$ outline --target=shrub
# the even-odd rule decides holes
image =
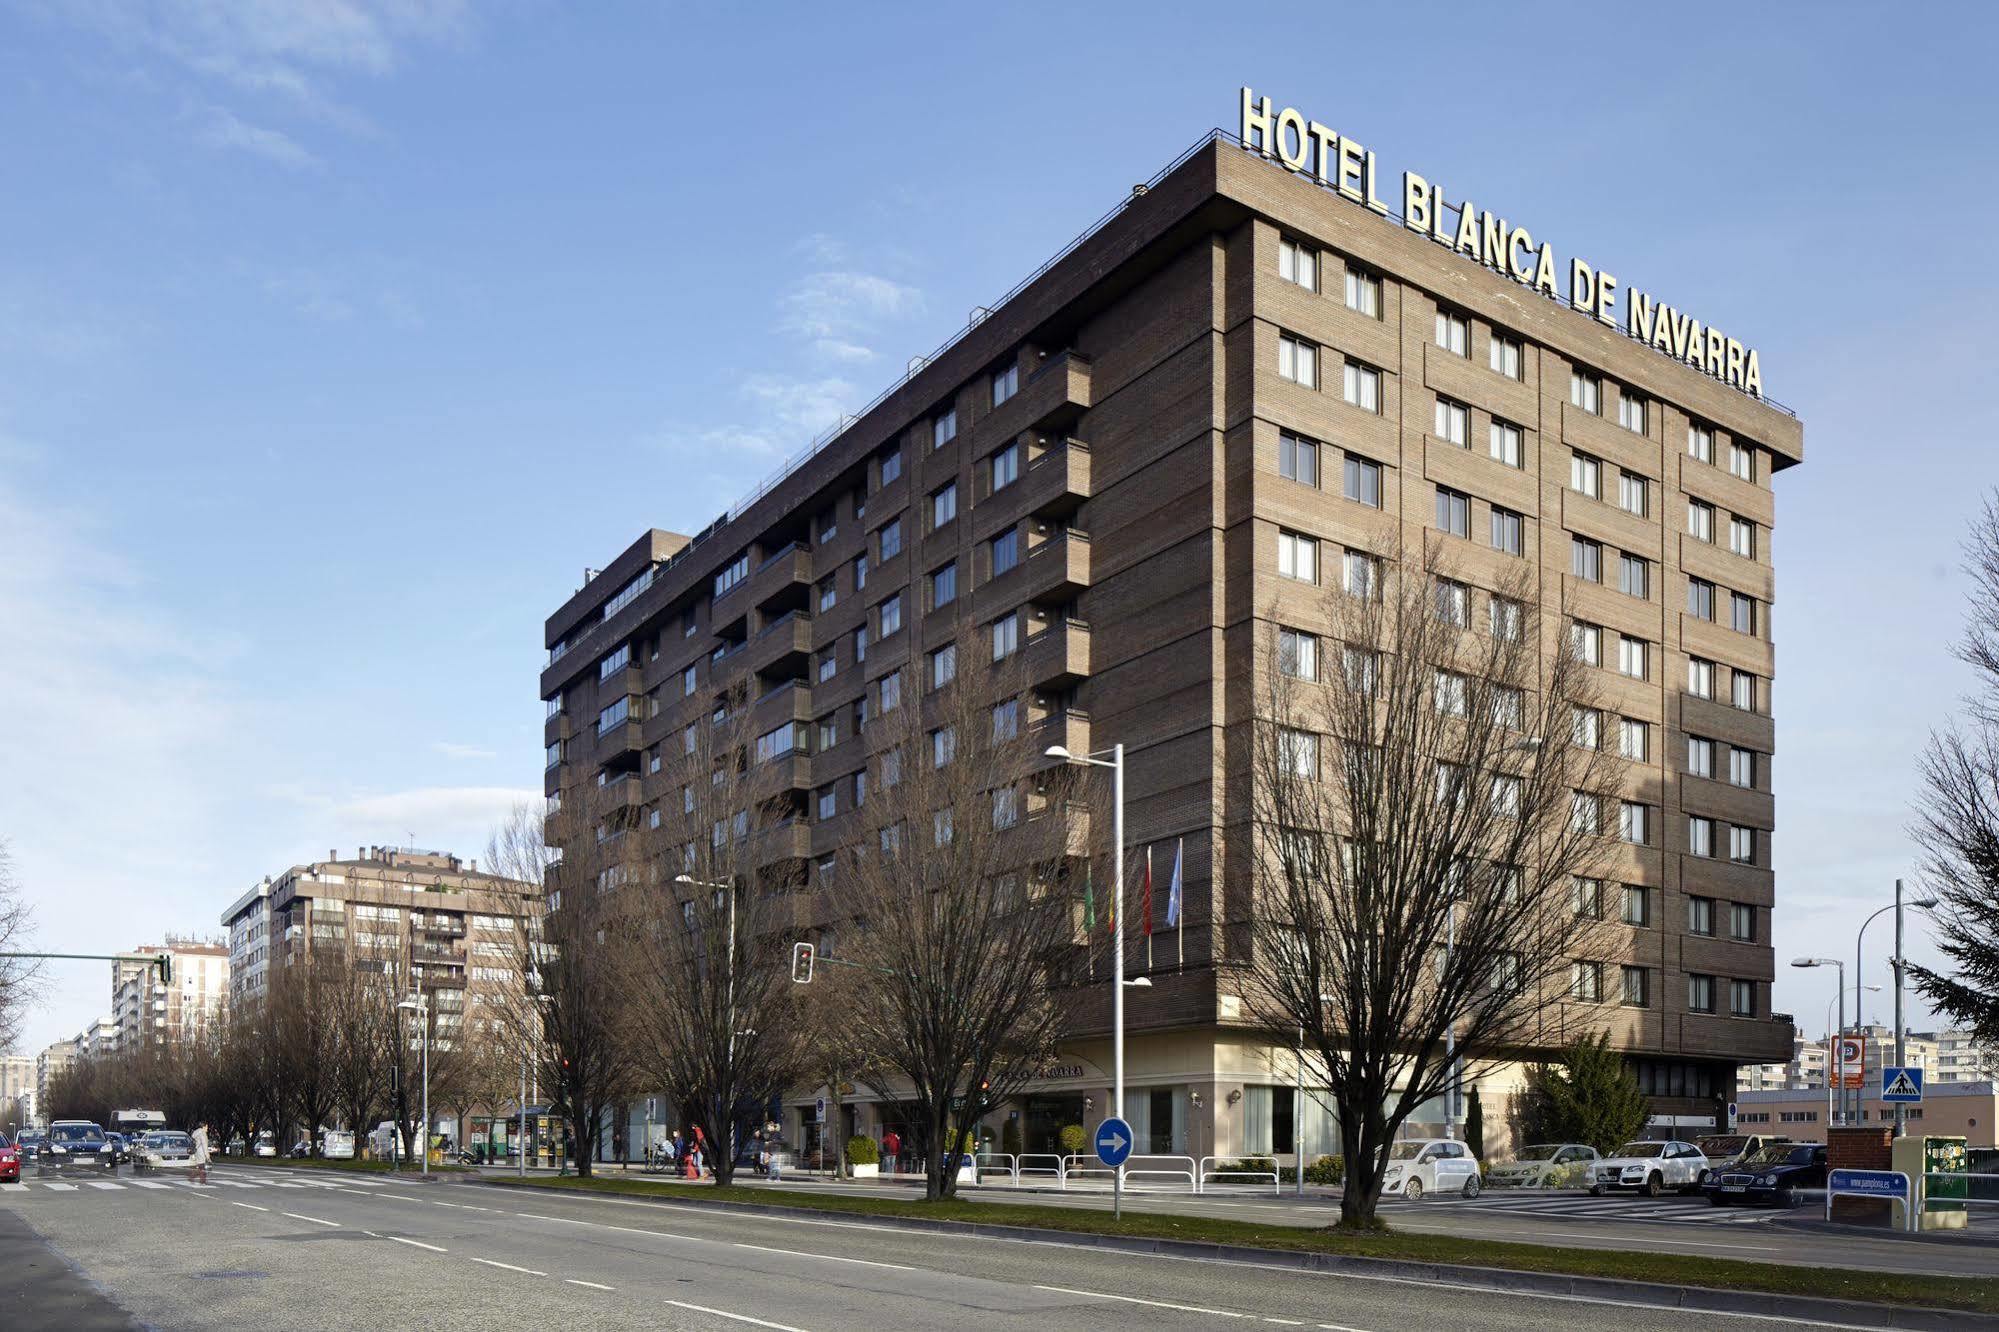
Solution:
[[[880,1160],[879,1146],[873,1138],[857,1134],[846,1142],[846,1158],[850,1165],[878,1165]]]
[[[1081,1124],[1064,1125],[1058,1132],[1058,1142],[1063,1155],[1082,1155],[1087,1143],[1087,1137]]]
[[[1588,1144],[1608,1153],[1641,1131],[1650,1113],[1649,1100],[1640,1090],[1635,1076],[1621,1054],[1609,1047],[1607,1033],[1581,1038],[1565,1052],[1560,1066],[1537,1065],[1529,1069],[1525,1113],[1527,1142]]]
[[[1001,1134],[1001,1152],[1011,1155],[1019,1155],[1022,1150],[1022,1136],[1020,1122],[1016,1119],[1009,1119],[1003,1124]]]
[[[1314,1184],[1332,1186],[1343,1185],[1345,1173],[1343,1156],[1335,1155],[1321,1155],[1306,1170],[1306,1182]]]
[[[1270,1173],[1278,1171],[1275,1159],[1264,1157],[1249,1157],[1226,1163],[1220,1163],[1218,1168],[1221,1173],[1242,1172]]]

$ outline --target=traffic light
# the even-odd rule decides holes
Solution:
[[[160,984],[164,986],[172,984],[172,957],[170,953],[163,952],[156,955],[155,962]]]
[[[792,964],[792,979],[795,984],[805,984],[811,982],[815,955],[815,946],[808,942],[799,942],[794,945]]]

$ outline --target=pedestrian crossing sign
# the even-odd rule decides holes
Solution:
[[[1919,1103],[1923,1098],[1923,1068],[1914,1066],[1908,1067],[1885,1066],[1883,1070],[1882,1101],[1886,1103]]]

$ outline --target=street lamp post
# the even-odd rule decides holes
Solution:
[[[1830,1143],[1829,1132],[1837,1113],[1834,1108],[1834,1090],[1844,1079],[1844,1060],[1838,1057],[1842,1052],[1839,1045],[1845,1025],[1845,992],[1843,962],[1838,959],[1801,957],[1793,960],[1792,966],[1799,968],[1814,968],[1827,965],[1835,967],[1838,972],[1837,994],[1839,1013],[1839,1027],[1832,1036],[1834,1045],[1827,1058],[1828,1104],[1828,1143]],[[1843,1101],[1843,1088],[1840,1095]]]
[[[1861,1025],[1859,996],[1861,989],[1862,946],[1866,929],[1878,917],[1891,911],[1895,913],[1895,948],[1890,963],[1894,976],[1894,1027],[1895,1059],[1897,1066],[1906,1065],[1906,1050],[1903,1017],[1903,957],[1904,917],[1903,880],[1895,880],[1895,902],[1868,915],[1856,935],[1855,973],[1856,1027]],[[1903,1136],[1905,1131],[1905,1110],[1898,1104],[1895,1111],[1895,1137]],[[1915,899],[1911,904],[1922,910],[1931,910],[1940,903],[1934,896]],[[1855,1107],[1857,1111],[1865,1090],[1855,1092]]]
[[[412,993],[411,997],[399,1003],[397,1008],[414,1012],[418,1018],[421,1034],[421,1058],[422,1074],[421,1105],[422,1127],[419,1135],[420,1175],[428,1177],[428,1138],[430,1130],[428,1111],[428,1049],[429,1039],[428,1006],[420,990]]]
[[[754,1035],[754,1031],[738,1033],[735,1014],[736,891],[733,880],[725,883],[700,881],[684,873],[676,876],[675,882],[686,886],[709,889],[726,895],[727,926],[726,1005],[727,1058],[728,1082],[733,1094],[735,1087],[734,1057],[738,1035]],[[734,1161],[737,1145],[735,1138],[735,1106],[717,1107],[718,1116],[726,1114],[729,1134],[727,1148],[730,1160]]]

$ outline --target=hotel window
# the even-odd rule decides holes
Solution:
[[[1712,505],[1700,500],[1689,500],[1687,528],[1689,534],[1699,540],[1711,543],[1714,538],[1715,511]]]
[[[1278,663],[1281,674],[1287,677],[1308,681],[1316,681],[1319,641],[1316,635],[1292,629],[1280,629]]]
[[[1621,1001],[1624,1006],[1642,1008],[1649,1007],[1649,970],[1643,966],[1621,965]]]
[[[1752,1018],[1756,1016],[1756,985],[1755,981],[1739,980],[1729,981],[1731,1015],[1738,1017]]]
[[[1345,401],[1367,412],[1380,414],[1380,371],[1348,361],[1344,368],[1344,393]]]
[[[1754,635],[1756,631],[1756,603],[1754,599],[1737,592],[1730,592],[1731,626],[1736,632]]]
[[[1467,716],[1469,681],[1462,673],[1438,670],[1434,673],[1433,688],[1433,703],[1436,711],[1441,714],[1461,718]]]
[[[1753,942],[1756,937],[1756,906],[1745,903],[1731,903],[1729,909],[1729,934],[1732,939],[1745,942]]]
[[[1572,795],[1571,827],[1580,835],[1598,835],[1601,830],[1601,806],[1599,798],[1591,793],[1576,790]]]
[[[932,529],[939,528],[953,521],[957,515],[957,485],[954,480],[931,494],[932,510]]]
[[[997,407],[1014,396],[1018,388],[1018,366],[1017,362],[994,372],[991,377],[992,406]]]
[[[749,554],[746,550],[714,576],[713,593],[718,598],[731,590],[745,580],[749,573]]]
[[[1753,447],[1731,442],[1728,447],[1728,469],[1731,475],[1746,481],[1754,481],[1754,470]]]
[[[1019,645],[1019,612],[1013,612],[994,621],[991,626],[992,661],[1003,660],[1017,650]]]
[[[1281,728],[1279,732],[1279,752],[1280,770],[1291,776],[1310,779],[1316,776],[1318,771],[1318,737],[1311,732],[1290,728]]]
[[[1699,936],[1712,936],[1714,932],[1714,898],[1691,896],[1687,900],[1687,933]]]
[[[1640,599],[1649,599],[1649,564],[1643,557],[1625,553],[1620,555],[1620,589],[1624,594]]]
[[[837,672],[838,667],[836,651],[828,649],[818,657],[816,677],[818,682],[823,683],[832,679]]]
[[[994,537],[990,542],[991,577],[996,578],[1010,571],[1019,564],[1020,556],[1020,529],[1012,528]]]
[[[1378,275],[1350,266],[1346,269],[1345,286],[1345,302],[1348,308],[1368,317],[1379,318],[1381,313],[1381,281]]]
[[[817,590],[817,609],[823,612],[831,609],[837,604],[837,577],[829,576],[819,583]]]
[[[878,683],[879,711],[883,716],[900,706],[900,695],[901,673],[898,671],[882,676]]]
[[[1491,711],[1494,722],[1504,728],[1517,731],[1522,730],[1525,702],[1524,691],[1516,687],[1495,684],[1491,702]]]
[[[1651,899],[1650,891],[1642,885],[1623,885],[1621,918],[1624,924],[1640,927],[1648,927],[1651,923],[1650,903]]]
[[[854,588],[857,593],[865,588],[866,584],[869,564],[868,557],[864,554],[855,559],[853,564]]]
[[[991,457],[991,491],[996,492],[1015,482],[1019,475],[1020,449],[1018,443],[1006,445]]]
[[[1572,535],[1572,550],[1571,571],[1573,576],[1592,582],[1602,582],[1602,547],[1600,543],[1588,538]]]
[[[1757,677],[1747,671],[1733,670],[1731,680],[1732,702],[1734,707],[1747,711],[1756,711],[1758,707],[1757,688]]]
[[[1362,598],[1370,598],[1380,595],[1379,559],[1357,551],[1345,551],[1343,555],[1342,586],[1349,595]]]
[[[1346,498],[1379,509],[1382,505],[1382,470],[1380,464],[1348,454],[1344,461],[1344,494]]]
[[[1649,844],[1650,807],[1640,802],[1622,801],[1620,805],[1620,837],[1624,842],[1641,845]]]
[[[1489,452],[1493,459],[1516,468],[1521,466],[1521,434],[1518,427],[1495,418],[1489,425]]]
[[[950,683],[955,678],[956,668],[956,653],[955,644],[947,644],[929,654],[930,672],[930,685],[933,690],[941,688]]]
[[[1602,964],[1594,961],[1578,961],[1571,964],[1571,998],[1579,1002],[1601,1002]]]
[[[695,753],[698,742],[698,735],[697,728],[691,724],[683,729],[683,750],[686,755]]]
[[[1470,588],[1465,584],[1447,579],[1438,579],[1436,589],[1436,608],[1439,619],[1460,628],[1470,628]]]
[[[1572,909],[1575,916],[1582,919],[1601,920],[1603,913],[1603,885],[1601,880],[1572,875]]]
[[[682,680],[683,696],[690,696],[697,690],[697,668],[693,665],[689,665],[683,672]]]
[[[1318,292],[1319,256],[1316,250],[1289,240],[1281,240],[1279,250],[1279,269],[1280,277],[1313,292]]]
[[[933,768],[944,768],[955,758],[955,729],[951,727],[944,727],[930,733]]]
[[[1647,410],[1647,401],[1626,391],[1620,391],[1619,400],[1619,425],[1635,433],[1644,434],[1646,430]]]
[[[1018,734],[1020,706],[1019,699],[1009,699],[993,706],[991,711],[992,723],[992,738],[996,743],[1016,738]]]
[[[899,516],[883,526],[879,531],[879,554],[882,561],[892,558],[900,553],[902,540],[901,522]]]
[[[1755,555],[1755,525],[1753,521],[1738,517],[1731,517],[1729,528],[1729,545],[1731,552],[1737,555],[1753,559]]]
[[[1281,576],[1311,583],[1317,582],[1317,565],[1318,543],[1315,538],[1281,530],[1278,535],[1278,570]]]
[[[1756,859],[1756,829],[1732,824],[1729,830],[1729,859],[1735,863],[1754,864]]]
[[[1307,388],[1317,388],[1318,347],[1287,334],[1279,334],[1278,369],[1281,378],[1296,382]]]
[[[1698,577],[1688,579],[1687,613],[1705,621],[1712,621],[1714,617],[1715,586],[1711,583]]]
[[[1523,629],[1523,607],[1521,602],[1506,597],[1494,596],[1489,601],[1489,625],[1492,636],[1502,641],[1517,642],[1521,640]]]
[[[1644,640],[1620,634],[1619,641],[1619,669],[1622,674],[1635,679],[1647,678],[1648,643]]]
[[[901,629],[901,593],[890,595],[881,603],[879,609],[879,628],[878,637],[884,640]]]
[[[1571,488],[1577,492],[1592,498],[1601,498],[1601,464],[1597,459],[1581,453],[1572,453]]]
[[[1514,339],[1495,333],[1491,340],[1489,350],[1490,367],[1494,371],[1514,380],[1521,379],[1521,344]]]
[[[1468,447],[1470,411],[1463,405],[1440,397],[1435,403],[1435,433],[1438,437],[1461,447]]]
[[[1688,432],[1688,454],[1696,460],[1710,465],[1714,462],[1713,454],[1714,440],[1712,428],[1696,424],[1690,424]]]
[[[1575,707],[1572,711],[1572,743],[1577,747],[1593,751],[1600,748],[1602,714],[1594,708]]]
[[[1715,667],[1714,663],[1700,658],[1694,657],[1689,659],[1688,682],[1688,692],[1693,696],[1706,699],[1713,699],[1714,675]]]
[[[1470,496],[1439,486],[1436,490],[1436,524],[1439,529],[1457,537],[1469,538]]]
[[[1279,443],[1279,476],[1316,488],[1319,484],[1319,447],[1317,442],[1280,432]]]
[[[833,818],[837,811],[837,801],[836,788],[830,785],[818,789],[816,796],[817,819],[824,821]]]
[[[1642,762],[1649,761],[1649,723],[1631,718],[1621,718],[1619,730],[1619,754],[1625,759]]]
[[[1619,472],[1619,507],[1629,513],[1642,517],[1648,512],[1648,481],[1642,476],[1628,472]]]
[[[1705,778],[1713,778],[1714,741],[1705,738],[1688,736],[1687,770],[1690,775]]]
[[[818,720],[818,749],[822,752],[837,745],[840,738],[838,714],[830,714]]]
[[[1469,357],[1470,333],[1470,322],[1461,315],[1439,309],[1436,316],[1436,344],[1441,348],[1461,357]]]
[[[1602,383],[1599,377],[1572,370],[1571,381],[1570,404],[1592,414],[1601,414]]]
[[[1524,520],[1522,515],[1495,505],[1491,511],[1491,543],[1493,548],[1508,554],[1518,556],[1524,554]]]
[[[956,564],[954,560],[937,570],[930,576],[931,588],[931,605],[933,609],[941,608],[950,604],[956,597]]]
[[[1577,659],[1587,666],[1599,666],[1602,661],[1602,627],[1578,621],[1572,625],[1572,643]]]
[[[1688,854],[1706,858],[1713,855],[1714,822],[1711,818],[1695,816],[1688,819]],[[1704,899],[1691,899],[1690,902],[1699,901]]]
[[[1729,753],[1729,781],[1733,785],[1744,788],[1754,788],[1756,784],[1757,753],[1753,750],[1737,747],[1731,747]]]
[[[898,479],[902,472],[902,454],[898,447],[883,453],[880,459],[880,485],[885,486]]]
[[[933,450],[941,448],[955,439],[958,432],[956,412],[954,407],[937,415],[932,421]]]

